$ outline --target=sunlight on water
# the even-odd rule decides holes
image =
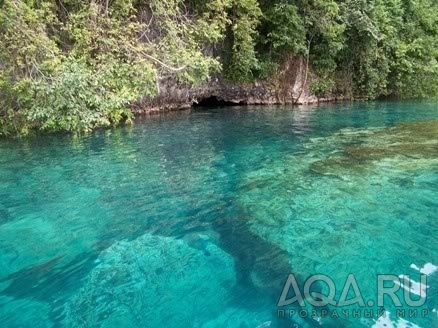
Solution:
[[[32,139],[0,142],[0,321],[2,327],[290,327],[438,327],[438,105],[431,103],[355,103],[346,103],[295,108],[269,107],[250,107],[207,109],[158,116],[140,121],[133,127],[102,131],[80,138],[46,136]],[[410,275],[409,286],[402,285],[398,294],[405,289],[418,294],[424,289],[429,297],[416,316],[396,316],[397,308],[390,303],[380,310],[375,304],[366,309],[375,311],[371,316],[310,317],[302,318],[298,316],[278,318],[277,304],[289,273],[295,274],[300,288],[311,274],[328,275],[336,284],[337,300],[349,273],[354,274],[364,300],[377,300],[377,274]],[[317,285],[319,292],[328,294],[327,285]],[[420,283],[420,274],[428,275],[427,285]],[[329,305],[325,308],[330,314],[336,308]],[[357,304],[345,310],[359,310]],[[378,317],[378,309],[387,315]]]

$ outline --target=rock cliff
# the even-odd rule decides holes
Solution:
[[[133,106],[133,111],[138,114],[149,113],[160,111],[183,109],[198,105],[208,105],[213,103],[227,105],[247,105],[256,104],[260,105],[285,104],[307,104],[328,101],[334,101],[340,99],[346,99],[341,94],[333,93],[324,97],[318,97],[310,93],[310,86],[313,76],[310,68],[307,81],[305,78],[305,60],[300,57],[292,56],[285,60],[279,73],[275,74],[268,79],[257,81],[250,83],[237,83],[229,82],[220,75],[216,75],[202,85],[196,86],[190,86],[177,80],[171,76],[160,78],[157,85],[158,91],[158,96],[152,99],[144,99],[140,101]]]

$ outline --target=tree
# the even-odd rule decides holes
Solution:
[[[203,44],[206,40],[217,39],[214,28],[206,28],[202,20],[193,19],[181,0],[121,1],[84,1],[74,0],[53,2],[49,0],[31,1],[5,0],[0,11],[0,63],[2,67],[0,78],[0,112],[1,134],[25,134],[33,130],[81,132],[90,130],[96,127],[114,125],[131,118],[130,103],[143,97],[151,97],[158,92],[158,76],[171,75],[188,83],[198,83],[208,78],[211,73],[219,68],[219,61],[203,53]],[[199,33],[198,23],[204,25],[203,34]]]

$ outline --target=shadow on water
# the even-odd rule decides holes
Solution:
[[[236,305],[253,309],[260,299],[269,301],[268,305],[272,310],[272,324],[268,327],[275,327],[282,328],[299,326],[304,328],[317,327],[343,327],[343,323],[337,322],[334,326],[329,322],[321,323],[311,318],[277,318],[276,306],[284,287],[289,274],[293,273],[301,291],[307,278],[294,271],[289,261],[291,255],[284,250],[251,231],[247,222],[243,216],[237,216],[218,219],[212,223],[213,230],[218,234],[218,245],[234,259],[237,281],[235,291]],[[321,286],[316,281],[311,287],[311,292],[322,292]],[[239,302],[244,295],[245,304]],[[295,308],[298,313],[299,308]]]
[[[308,277],[294,271],[290,261],[294,256],[277,245],[265,239],[250,229],[251,218],[241,210],[238,202],[233,198],[223,197],[222,202],[227,205],[219,211],[211,222],[211,228],[217,235],[216,244],[234,259],[234,265],[236,273],[236,285],[232,291],[233,295],[231,302],[235,306],[253,311],[261,306],[272,310],[271,321],[268,327],[277,328],[299,327],[303,328],[320,327],[332,327],[328,324],[322,324],[311,318],[287,318],[283,319],[277,317],[277,304],[289,275],[294,274],[300,290],[303,290],[304,283]],[[213,164],[216,171],[221,172],[224,178],[221,182],[223,190],[232,191],[239,190],[242,175],[233,174],[234,170],[245,172],[253,169],[253,164],[249,163],[245,156],[232,156],[243,148],[238,138],[232,136],[242,128],[236,124],[224,125],[215,130],[215,136],[220,135],[221,139],[212,137],[214,147],[218,152],[223,149],[227,149],[222,158]],[[321,286],[316,281],[311,287],[311,292],[322,292]],[[338,321],[333,327],[344,327]]]
[[[69,294],[77,289],[80,281],[82,280],[95,264],[99,251],[80,254],[65,264],[61,265],[64,256],[59,256],[40,264],[30,266],[0,279],[0,283],[9,284],[0,293],[0,294],[18,299],[35,299],[52,304],[50,316],[55,323],[62,313],[62,308],[58,302],[62,299],[63,294]]]
[[[232,256],[235,261],[235,265],[238,282],[240,284],[270,295],[275,299],[279,297],[287,277],[291,272],[288,256],[287,252],[257,235],[251,232],[246,221],[238,217],[233,218],[228,218],[218,219],[213,222],[213,230],[218,233],[219,237],[218,243],[223,250]]]

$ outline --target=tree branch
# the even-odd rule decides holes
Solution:
[[[184,70],[187,66],[188,65],[184,65],[180,67],[173,67],[150,55],[138,49],[131,45],[128,45],[129,48],[137,53],[142,55],[147,58],[157,63],[163,67],[174,72],[178,72]]]

